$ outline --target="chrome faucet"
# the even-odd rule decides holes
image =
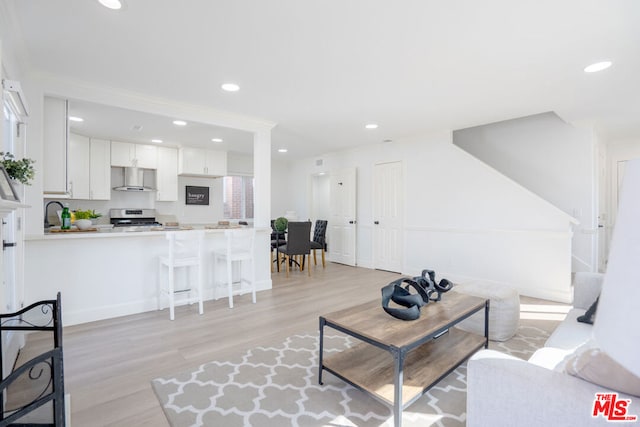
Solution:
[[[44,212],[44,228],[46,229],[50,227],[51,225],[48,220],[48,209],[51,204],[55,204],[59,205],[61,209],[65,209],[62,203],[58,201],[51,201],[46,204]]]

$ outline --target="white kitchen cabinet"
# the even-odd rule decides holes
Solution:
[[[68,182],[67,169],[68,161],[67,157],[68,149],[68,140],[69,130],[67,117],[68,115],[68,104],[67,100],[49,97],[45,97],[43,108],[43,165],[42,169],[43,177],[43,192],[45,196],[59,197],[68,195]]]
[[[90,138],[90,156],[89,160],[90,180],[90,199],[95,200],[110,200],[111,196],[111,172],[110,157],[111,145],[110,141],[100,139]]]
[[[113,141],[111,144],[111,166],[126,167],[135,167],[153,169],[157,168],[157,146],[130,143]]]
[[[68,185],[70,197],[74,199],[93,200],[109,200],[111,193],[110,150],[110,141],[85,137],[74,134],[70,134],[69,139],[69,154],[68,158],[69,164],[69,181]]]
[[[90,199],[90,138],[74,134],[69,134],[68,176],[69,180],[68,185],[69,196],[74,199]]]
[[[227,172],[227,153],[223,151],[210,150],[190,147],[182,147],[179,151],[178,171],[179,175],[194,176],[209,176],[213,177],[225,176]]]
[[[157,152],[158,156],[157,160],[156,181],[157,186],[156,199],[158,201],[178,201],[178,149],[167,147],[158,147]]]

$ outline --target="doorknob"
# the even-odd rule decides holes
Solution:
[[[375,226],[376,225],[379,225],[379,221],[374,221]]]
[[[350,219],[349,224],[354,224],[357,222],[353,220],[351,220]]]
[[[15,242],[6,242],[4,239],[2,244],[3,248],[3,252],[7,247],[13,247],[17,246],[17,243]]]

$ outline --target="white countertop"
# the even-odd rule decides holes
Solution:
[[[25,235],[25,241],[42,240],[65,240],[105,238],[141,237],[160,236],[164,236],[167,232],[174,231],[180,231],[198,229],[203,229],[207,233],[221,233],[227,230],[239,229],[238,227],[216,228],[212,226],[195,225],[193,226],[187,226],[176,229],[170,228],[160,230],[156,229],[147,231],[131,231],[132,227],[128,227],[108,229],[104,229],[97,231],[54,232],[46,232],[42,234]],[[257,227],[255,231],[272,231],[267,227]]]

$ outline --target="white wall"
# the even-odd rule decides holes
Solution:
[[[445,277],[461,280],[487,280],[515,287],[523,294],[565,301],[571,301],[571,244],[570,217],[547,202],[452,144],[450,132],[442,133],[323,156],[324,166],[316,167],[315,157],[292,164],[290,192],[297,195],[295,205],[300,217],[309,217],[308,188],[312,174],[355,166],[357,170],[357,262],[359,266],[373,267],[373,167],[377,162],[402,161],[405,169],[405,237],[403,273],[412,275],[424,268],[432,268]]]
[[[314,222],[318,219],[327,220],[330,216],[330,178],[326,173],[321,175],[314,175],[312,178],[312,204],[310,217]]]
[[[290,181],[290,170],[291,166],[289,162],[285,160],[272,158],[271,179],[271,220],[284,215],[287,211],[296,210],[295,204],[301,195],[295,192],[298,187],[296,183]],[[307,191],[304,187],[299,191]]]
[[[597,271],[598,263],[596,250],[597,244],[597,174],[595,138],[591,130],[577,128],[564,122],[552,112],[485,125],[453,132],[453,142],[476,157],[550,202],[578,220],[580,224],[575,227],[572,247],[573,255],[573,271]]]
[[[253,176],[254,168],[253,156],[249,155],[232,152],[227,152],[227,175],[236,175]]]
[[[214,224],[223,219],[223,178],[212,178],[182,177],[178,177],[178,201],[174,202],[156,202],[155,205],[158,214],[165,215],[175,215],[180,222],[186,224]],[[185,186],[196,186],[209,187],[209,205],[185,205]]]

